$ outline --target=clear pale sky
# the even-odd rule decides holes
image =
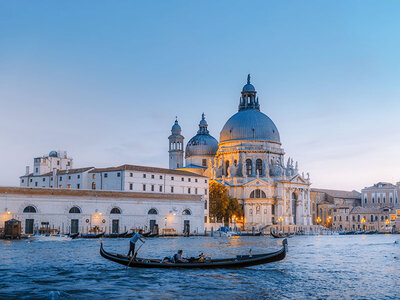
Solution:
[[[400,1],[1,1],[0,9],[0,185],[18,185],[27,165],[33,166],[33,157],[47,154],[51,150],[66,150],[74,159],[74,167],[93,166],[100,167],[133,164],[168,167],[168,136],[175,117],[179,119],[186,142],[196,133],[202,111],[206,114],[211,134],[218,139],[220,131],[228,118],[236,112],[241,89],[249,72],[258,93],[262,111],[272,119],[278,128],[286,155],[298,160],[301,171],[310,172],[313,187],[356,190],[380,181],[400,182],[400,32]]]

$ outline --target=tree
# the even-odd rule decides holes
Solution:
[[[231,220],[232,216],[242,217],[243,213],[242,208],[237,199],[229,196],[227,188],[223,185],[215,181],[211,181],[209,187],[209,210],[210,216],[213,216],[217,218],[218,221],[223,219],[226,226]]]

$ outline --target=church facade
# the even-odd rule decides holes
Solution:
[[[183,152],[183,138],[179,124],[175,121],[169,141],[170,168],[185,170],[205,176],[226,186],[230,195],[238,200],[243,205],[244,213],[244,225],[248,228],[253,226],[261,228],[271,225],[311,225],[310,200],[310,178],[299,172],[298,163],[289,158],[285,161],[285,153],[281,143],[278,129],[270,118],[260,111],[260,105],[256,90],[250,82],[250,74],[242,90],[238,110],[226,123],[220,133],[219,142],[209,134],[208,125],[203,114],[199,126],[199,130],[195,136],[189,140]],[[185,157],[185,167],[180,167],[183,163],[183,157]]]

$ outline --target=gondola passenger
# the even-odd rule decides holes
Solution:
[[[184,258],[182,256],[183,251],[182,250],[178,250],[176,254],[174,256],[174,262],[176,263],[180,263],[188,261]]]
[[[142,233],[141,229],[139,232],[135,233],[135,234],[130,240],[130,248],[128,254],[128,256],[130,256],[132,252],[132,255],[135,255],[135,245],[138,240],[140,240],[143,244],[144,242],[144,240],[140,239],[143,237],[141,233]]]

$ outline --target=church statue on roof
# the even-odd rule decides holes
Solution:
[[[203,112],[197,134],[189,140],[183,152],[183,135],[180,141],[182,145],[175,151],[179,159],[173,158],[181,163],[179,167],[172,164],[172,168],[179,168],[206,176],[226,186],[230,195],[238,200],[243,206],[244,212],[245,228],[255,227],[259,228],[271,225],[311,225],[310,188],[310,177],[305,178],[298,170],[298,162],[294,167],[293,160],[289,158],[285,167],[283,150],[278,129],[272,120],[260,110],[260,105],[256,89],[251,83],[250,73],[247,77],[247,83],[243,86],[237,112],[227,120],[220,133],[219,142],[209,133],[208,125]],[[182,165],[184,156],[186,166]]]

